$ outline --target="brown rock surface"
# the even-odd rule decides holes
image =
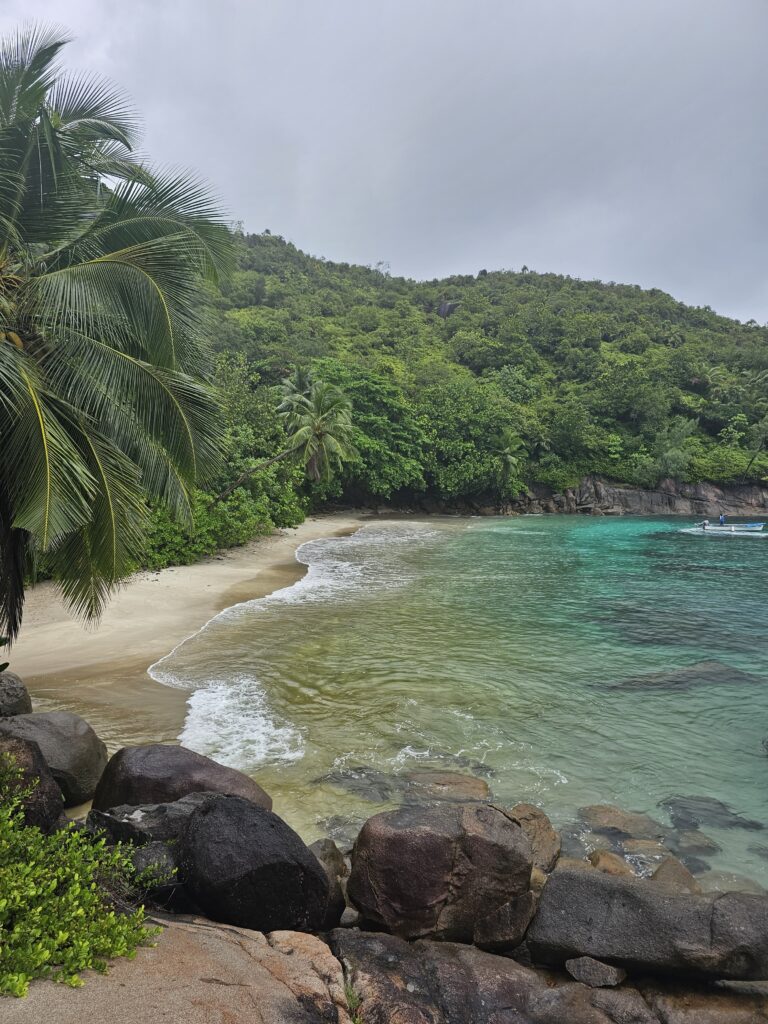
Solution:
[[[4,998],[0,1004],[0,1020],[5,1024],[143,1024],[337,1024],[350,1024],[341,968],[327,946],[315,936],[279,931],[267,935],[231,926],[218,926],[202,919],[175,919],[160,937],[156,948],[139,950],[135,960],[115,960],[106,976],[88,972],[83,987],[75,990],[48,981],[34,982],[26,999]]]
[[[104,770],[93,797],[93,807],[99,811],[122,805],[135,805],[171,803],[194,792],[213,792],[242,797],[270,811],[272,807],[272,800],[255,781],[242,773],[186,748],[169,744],[150,744],[136,747],[125,747],[115,753]]]
[[[609,875],[618,876],[633,876],[635,873],[630,865],[621,857],[614,853],[602,850],[596,850],[589,855],[589,861],[597,870]]]
[[[525,803],[518,803],[510,809],[509,813],[512,818],[519,822],[531,845],[534,867],[546,872],[552,871],[559,857],[561,848],[561,841],[559,833],[553,827],[548,817],[541,809],[534,805]]]
[[[417,770],[407,773],[406,778],[409,784],[404,793],[405,801],[409,803],[425,803],[434,801],[475,802],[488,801],[492,794],[486,781],[471,774],[449,771]]]
[[[651,880],[656,884],[662,885],[671,891],[699,894],[703,891],[701,886],[689,870],[676,857],[668,856],[662,862],[652,875]]]
[[[612,805],[591,805],[579,808],[579,816],[593,831],[615,833],[638,839],[648,839],[652,840],[663,838],[668,829],[644,813],[625,811]]]
[[[472,942],[475,922],[507,902],[529,892],[532,861],[530,843],[518,823],[491,805],[442,803],[431,807],[408,806],[373,816],[364,825],[354,847],[348,897],[366,920],[380,924],[395,934],[410,938],[431,935],[445,939]]]

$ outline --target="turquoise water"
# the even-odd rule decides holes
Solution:
[[[349,538],[313,541],[298,550],[310,573],[299,585],[226,611],[151,670],[157,680],[191,690],[182,743],[255,774],[275,799],[275,807],[308,839],[368,816],[398,798],[386,792],[386,777],[418,767],[471,770],[486,777],[498,801],[539,803],[560,826],[572,821],[582,804],[613,803],[669,821],[657,805],[672,794],[715,796],[740,814],[768,825],[768,758],[761,742],[768,733],[768,539],[690,536],[679,519],[523,517],[374,522]],[[708,859],[713,867],[768,881],[768,832],[701,827],[722,846],[722,853]],[[339,772],[360,766],[382,772],[383,786],[360,795],[339,784]],[[704,661],[712,663],[687,675],[679,671]]]

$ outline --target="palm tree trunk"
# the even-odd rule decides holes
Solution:
[[[744,484],[746,481],[747,476],[752,466],[756,459],[763,449],[766,440],[762,440],[757,448],[753,454],[746,468],[742,477],[741,483]]]
[[[211,503],[212,505],[225,499],[249,477],[295,453],[299,449],[295,448],[291,448],[284,451],[276,456],[264,461],[245,471],[230,485],[216,496]]]

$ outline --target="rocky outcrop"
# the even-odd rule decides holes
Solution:
[[[94,809],[105,810],[122,805],[139,805],[169,803],[195,792],[211,792],[242,797],[265,809],[272,809],[272,800],[255,781],[234,769],[219,764],[211,759],[180,746],[164,744],[152,744],[123,748],[112,756],[100,780],[93,799]]]
[[[615,987],[621,984],[627,977],[626,971],[590,957],[585,956],[565,961],[565,968],[567,972],[574,980],[579,981],[593,988]]]
[[[555,871],[541,894],[538,910],[526,938],[533,961],[558,966],[570,959],[587,955],[635,971],[740,980],[768,978],[768,898],[733,892],[717,896],[673,895],[652,881],[614,877],[595,871]]]
[[[111,966],[108,976],[89,972],[84,987],[76,989],[44,982],[34,982],[26,999],[5,1000],[0,1016],[5,1024],[39,1024],[43,1021],[59,1024],[134,1024],[148,1022],[171,1024],[351,1024],[341,967],[325,943],[313,936],[286,931],[266,935],[232,926],[216,926],[205,920],[163,920],[168,926],[152,948],[139,949],[135,960],[120,959]]]
[[[722,487],[706,482],[692,484],[670,479],[662,480],[655,489],[644,489],[631,485],[614,482],[595,476],[589,476],[582,479],[577,487],[559,493],[540,485],[532,485],[526,494],[512,502],[506,511],[529,513],[554,513],[608,515],[655,515],[718,516],[721,512],[732,515],[768,514],[768,487],[751,484]]]
[[[0,672],[0,717],[8,717],[32,712],[32,705],[30,696],[21,678],[11,672]]]
[[[326,838],[310,844],[309,849],[316,857],[326,872],[329,884],[329,891],[325,914],[321,926],[322,930],[330,930],[338,926],[346,907],[345,895],[342,885],[349,873],[345,858],[332,839]]]
[[[186,888],[205,914],[215,920],[265,931],[280,929],[311,931],[319,929],[327,913],[329,884],[324,868],[295,832],[275,814],[240,797],[216,794],[207,798],[191,816],[178,844],[180,869]]]
[[[560,834],[554,829],[548,817],[541,809],[534,805],[525,803],[518,803],[511,808],[508,813],[513,819],[519,823],[528,839],[531,846],[534,867],[546,873],[552,871],[560,854],[561,846]]]
[[[768,1020],[768,998],[760,994],[724,992],[697,992],[682,987],[644,984],[637,987],[624,984],[617,988],[594,988],[560,974],[532,969],[506,957],[499,957],[464,945],[419,941],[410,944],[393,936],[338,929],[330,937],[331,948],[344,967],[347,982],[359,1001],[359,1018],[367,1024],[587,1024],[765,1024]]]
[[[123,805],[103,811],[92,809],[86,819],[87,827],[93,831],[104,831],[113,842],[130,842],[138,846],[152,842],[175,842],[186,828],[190,815],[212,794],[203,792],[190,794],[170,803],[133,806]]]
[[[17,715],[11,718],[0,719],[0,733],[33,741],[38,745],[44,760],[63,795],[66,807],[78,805],[91,799],[107,762],[107,749],[86,720],[66,710]]]
[[[394,934],[408,938],[431,935],[443,939],[472,942],[475,922],[513,899],[529,892],[532,863],[531,846],[518,822],[491,805],[463,803],[421,807],[407,807],[373,816],[364,826],[354,847],[347,895],[366,920],[383,925]]]
[[[18,737],[0,735],[0,756],[6,755],[12,758],[14,766],[20,773],[17,790],[25,794],[22,800],[25,824],[38,827],[44,832],[51,832],[60,820],[63,813],[63,798],[61,790],[48,769],[39,747],[36,742]]]

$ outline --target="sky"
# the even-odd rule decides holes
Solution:
[[[68,66],[104,74],[126,89],[145,119],[144,150],[159,164],[194,169],[211,182],[232,219],[254,233],[269,228],[312,254],[347,262],[387,265],[392,273],[422,279],[489,269],[532,269],[662,288],[684,301],[745,320],[768,321],[768,0],[130,0],[0,0],[0,33],[31,19],[64,25],[75,38],[65,53]]]

